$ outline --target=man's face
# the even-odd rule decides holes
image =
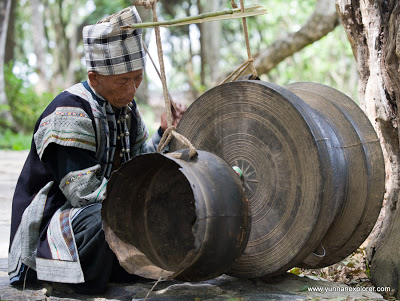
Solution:
[[[121,108],[125,106],[132,101],[139,86],[143,78],[143,69],[117,75],[101,75],[93,72],[89,72],[89,79],[91,84],[97,93],[99,94],[115,107]]]

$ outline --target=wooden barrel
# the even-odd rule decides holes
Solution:
[[[319,84],[301,83],[284,88],[270,83],[248,80],[232,82],[218,86],[201,95],[189,108],[179,125],[177,130],[191,141],[195,147],[215,154],[225,160],[229,165],[241,167],[244,173],[243,182],[251,207],[252,223],[249,241],[243,254],[228,272],[237,277],[250,277],[271,276],[282,273],[295,266],[320,267],[339,261],[355,250],[368,235],[379,213],[384,191],[384,169],[382,151],[375,133],[367,118],[353,101],[334,89]],[[171,150],[183,148],[178,141],[172,141]]]
[[[161,276],[191,281],[198,281],[213,278],[227,271],[243,252],[247,244],[251,226],[249,203],[238,176],[227,163],[215,155],[199,150],[198,155],[188,161],[175,159],[158,153],[142,155],[135,157],[113,173],[107,185],[107,192],[102,209],[103,226],[107,241],[122,265],[128,272],[147,278],[157,279]]]

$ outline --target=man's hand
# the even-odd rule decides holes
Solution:
[[[172,118],[172,124],[175,128],[177,126],[184,113],[186,112],[187,108],[186,106],[180,103],[175,103],[176,107],[176,111],[172,105],[171,104]],[[164,132],[166,130],[168,126],[167,123],[167,115],[165,111],[161,116],[161,128]]]

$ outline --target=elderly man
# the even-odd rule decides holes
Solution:
[[[88,75],[88,80],[66,89],[51,102],[39,119],[35,127],[31,149],[17,184],[13,200],[8,271],[11,283],[21,283],[26,278],[30,278],[54,282],[68,283],[79,292],[88,293],[102,292],[109,281],[130,280],[131,276],[122,269],[104,237],[100,212],[107,181],[112,171],[134,156],[143,153],[155,151],[167,124],[165,115],[161,117],[161,127],[150,139],[142,117],[133,98],[143,78],[145,56],[142,46],[141,30],[121,30],[120,26],[142,22],[134,6],[130,7],[94,25],[87,26],[82,30]],[[173,114],[175,125],[186,109],[181,105]]]

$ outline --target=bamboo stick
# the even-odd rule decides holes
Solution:
[[[179,26],[198,23],[231,19],[242,18],[253,16],[261,15],[267,13],[267,9],[260,5],[253,5],[244,9],[243,13],[240,8],[226,10],[214,12],[199,14],[199,15],[181,18],[164,21],[140,23],[123,26],[121,26],[121,29],[125,29],[146,28],[158,26],[164,27]]]

